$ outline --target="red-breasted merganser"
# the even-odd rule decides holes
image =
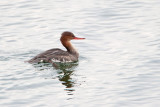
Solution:
[[[62,44],[67,50],[68,51],[64,51],[60,49],[56,48],[48,50],[39,54],[33,58],[28,61],[30,63],[46,62],[48,63],[61,62],[74,62],[78,61],[79,54],[72,45],[70,41],[71,40],[81,40],[86,38],[83,38],[75,37],[73,33],[66,31],[67,32],[63,32],[61,36],[60,40]]]

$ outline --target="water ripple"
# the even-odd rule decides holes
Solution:
[[[160,40],[159,36],[160,18],[159,9],[160,5],[160,1],[151,0],[153,1],[140,0],[129,1],[123,0],[110,1],[104,0],[99,1],[93,0],[80,0],[76,1],[72,0],[67,1],[61,0],[50,1],[36,0],[37,1],[29,0],[14,0],[14,2],[7,0],[0,1],[0,51],[0,100],[1,98],[0,106],[38,106],[72,106],[117,106],[147,106],[151,107],[159,105],[160,91],[160,76],[159,72],[160,56],[160,45],[159,47]],[[70,66],[64,65],[60,65],[58,70],[50,64],[38,64],[32,65],[24,62],[45,50],[53,48],[59,48],[64,49],[59,40],[62,31],[72,31],[77,36],[87,38],[83,41],[72,41],[73,45],[77,48],[80,54],[79,62]]]

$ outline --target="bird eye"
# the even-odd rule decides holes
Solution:
[[[73,34],[72,37],[75,37]]]

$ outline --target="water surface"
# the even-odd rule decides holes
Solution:
[[[22,106],[35,107],[52,107],[92,107],[96,106],[107,107],[135,107],[140,105],[144,107],[154,107],[159,105],[160,97],[160,16],[160,1],[158,0],[105,0],[70,0],[66,1],[62,0],[33,0],[16,0],[12,1],[8,0],[0,0],[0,7],[0,72],[0,107],[18,107]],[[45,50],[58,47],[64,49],[59,40],[60,34],[64,31],[72,31],[77,36],[86,38],[86,40],[80,41],[72,41],[73,45],[79,50],[80,55],[79,62],[66,66],[62,65],[59,69],[54,68],[51,64],[42,64],[34,65],[23,62]]]

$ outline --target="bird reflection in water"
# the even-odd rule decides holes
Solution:
[[[59,75],[58,76],[59,80],[63,83],[62,84],[66,86],[66,89],[65,90],[69,92],[69,95],[72,95],[70,92],[74,91],[73,86],[74,88],[75,82],[71,76],[74,74],[74,69],[78,66],[78,62],[74,62],[76,63],[55,63],[51,65],[53,65],[56,70],[57,68],[57,72]]]
[[[72,92],[76,90],[73,89],[75,84],[76,84],[74,79],[71,77],[74,73],[75,69],[78,65],[78,62],[73,62],[75,63],[71,62],[73,63],[52,63],[52,65],[49,63],[40,63],[33,66],[39,69],[39,70],[43,70],[48,68],[48,69],[52,67],[53,65],[54,69],[56,69],[58,75],[57,77],[62,83],[66,88],[64,89],[67,91],[68,95],[73,95],[73,94]]]

